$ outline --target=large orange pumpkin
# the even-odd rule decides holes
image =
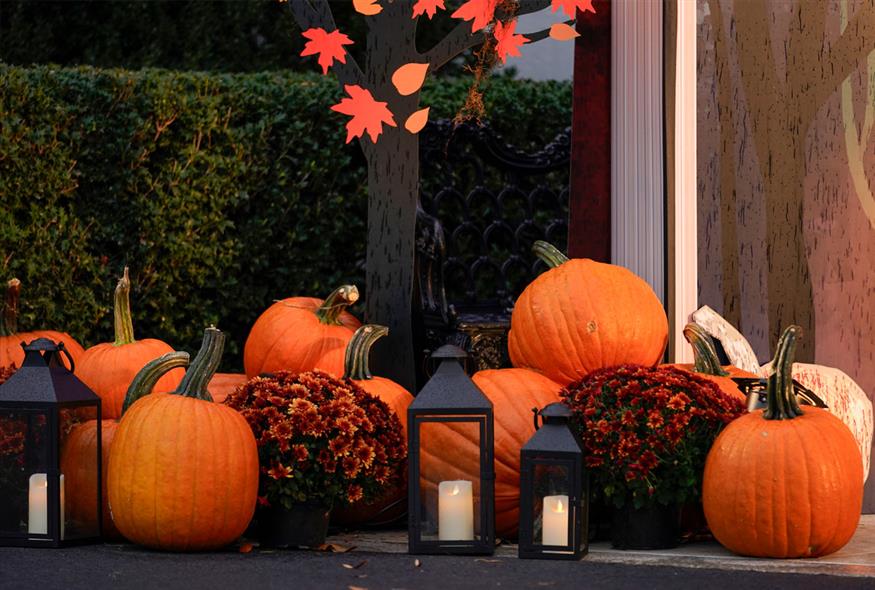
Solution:
[[[371,375],[368,361],[371,348],[378,339],[388,334],[388,327],[370,324],[359,327],[347,345],[343,378],[353,381],[368,393],[382,400],[398,417],[403,429],[404,440],[407,441],[407,408],[414,397],[404,388],[390,379]],[[371,503],[360,502],[347,506],[336,507],[331,513],[332,522],[346,526],[365,524],[377,525],[397,521],[406,513],[406,486],[402,486],[397,489],[388,491],[383,498]],[[406,479],[406,470],[404,465],[400,465],[402,479]]]
[[[358,289],[352,285],[345,285],[336,289],[324,300],[307,297],[292,297],[274,303],[257,319],[247,339],[244,349],[244,368],[249,379],[260,374],[284,370],[299,373],[318,368],[338,376],[342,375],[346,347],[353,333],[362,324],[345,309],[359,299]]]
[[[14,278],[7,282],[5,298],[2,315],[0,319],[0,367],[9,366],[20,366],[24,358],[24,352],[21,343],[26,342],[28,343],[39,338],[47,338],[56,343],[62,342],[77,366],[84,351],[83,347],[68,334],[52,330],[41,330],[25,332],[18,332],[18,309],[21,283],[18,279]],[[65,356],[61,354],[63,362],[67,368],[71,368]]]
[[[801,328],[792,325],[782,334],[773,363],[775,372],[768,382],[768,407],[743,416],[730,423],[715,441],[704,466],[703,505],[708,525],[717,540],[731,551],[748,556],[781,558],[814,557],[830,554],[845,545],[855,533],[861,510],[863,491],[863,468],[860,452],[852,433],[839,418],[820,408],[799,406],[792,385],[792,367],[796,344]]]
[[[624,364],[655,365],[662,358],[668,339],[668,322],[662,304],[646,282],[623,267],[582,259],[569,260],[553,246],[539,240],[533,249],[551,268],[533,281],[518,298],[512,314],[508,345],[513,366],[533,369],[565,386],[600,368]]]
[[[551,403],[560,401],[560,385],[544,376],[525,368],[482,370],[474,374],[473,381],[493,404],[494,422],[495,510],[496,535],[503,537],[514,537],[517,533],[519,518],[519,471],[520,449],[535,431],[533,409],[540,409]],[[430,486],[437,486],[440,481],[429,481],[427,473],[440,473],[440,480],[475,480],[479,477],[478,440],[461,429],[448,424],[430,426],[427,442],[424,433],[421,445],[421,472]],[[437,469],[439,458],[428,449],[453,449],[454,465],[441,464]]]
[[[715,346],[711,337],[703,328],[694,323],[690,323],[683,329],[683,334],[692,347],[694,354],[694,364],[678,364],[670,365],[695,373],[712,381],[725,393],[731,397],[738,399],[746,404],[748,399],[733,379],[734,377],[759,378],[759,375],[753,374],[731,365],[721,366]]]
[[[78,364],[76,375],[101,397],[103,417],[107,419],[119,419],[125,395],[135,375],[149,362],[173,350],[169,345],[158,339],[134,340],[129,294],[130,290],[129,270],[125,267],[123,276],[118,282],[114,297],[115,341],[98,344],[86,350]],[[157,385],[158,391],[172,391],[182,381],[183,369],[174,369],[163,376]]]
[[[115,437],[110,457],[108,487],[109,502],[117,528],[128,540],[148,547],[176,551],[208,550],[223,547],[236,539],[244,532],[254,513],[258,484],[258,459],[255,439],[245,419],[230,407],[212,402],[206,388],[220,361],[225,336],[213,327],[205,331],[204,342],[178,389],[172,393],[155,393],[145,396],[145,388],[131,391],[127,401],[133,403],[122,419]]]
[[[65,505],[70,517],[84,523],[88,527],[93,528],[94,510],[96,499],[96,489],[91,484],[96,478],[96,465],[92,458],[96,455],[97,439],[97,420],[89,420],[76,425],[65,439],[61,454],[61,471],[65,476],[66,488]],[[123,538],[113,521],[109,506],[107,487],[110,451],[119,423],[116,419],[105,419],[100,422],[101,440],[102,529],[104,538],[116,540]],[[143,377],[153,377],[173,368],[188,366],[189,353],[169,353],[150,363],[150,367],[155,366],[159,370],[142,372],[137,376],[142,376],[139,381],[135,379],[131,386],[136,391],[151,391],[155,381],[144,382]]]

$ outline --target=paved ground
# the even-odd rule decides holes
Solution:
[[[44,550],[0,548],[0,590],[32,590],[124,588],[172,589],[281,588],[300,590],[414,589],[563,588],[633,588],[638,589],[687,588],[749,590],[758,588],[802,590],[808,588],[828,588],[832,590],[859,588],[874,589],[875,583],[871,578],[739,571],[605,563],[591,561],[573,562],[526,561],[508,557],[476,558],[423,556],[418,567],[414,557],[402,554],[361,552],[327,553],[296,551],[272,552],[255,550],[247,554],[229,552],[185,555],[151,552],[127,545],[103,545],[60,550]]]

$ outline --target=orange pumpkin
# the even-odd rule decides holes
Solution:
[[[83,523],[89,528],[93,528],[94,511],[96,490],[91,484],[96,478],[96,465],[92,458],[96,455],[97,437],[97,420],[89,420],[76,425],[65,438],[61,454],[61,472],[65,474],[66,488],[65,505],[70,517]],[[110,452],[119,422],[113,419],[101,420],[101,444],[102,528],[104,538],[119,540],[122,536],[114,524],[109,507],[107,488]],[[175,367],[188,367],[189,354],[183,352],[166,354],[149,365],[160,365],[162,372]],[[131,386],[137,390],[142,389],[150,392],[155,382],[145,383],[135,379]],[[158,373],[140,373],[144,376]]]
[[[560,385],[544,376],[526,369],[511,368],[478,371],[472,379],[493,404],[494,422],[495,508],[496,535],[503,537],[514,537],[517,533],[519,518],[519,473],[520,449],[535,431],[533,409],[540,409],[551,403],[560,401]],[[428,473],[440,473],[440,480],[475,480],[479,477],[478,441],[469,431],[449,424],[430,426],[427,442],[424,437],[421,446],[422,473],[429,485],[437,486],[440,482],[428,480]],[[456,462],[451,467],[445,463],[437,469],[439,458],[427,452],[430,448],[453,449]]]
[[[533,249],[551,268],[528,285],[518,299],[512,313],[508,344],[510,356],[514,366],[533,369],[563,385],[576,381],[594,370],[605,367],[626,364],[653,366],[662,358],[668,339],[668,321],[661,302],[647,283],[623,267],[582,259],[569,260],[553,246],[539,240]]]
[[[0,320],[0,367],[9,366],[19,367],[24,360],[24,352],[21,343],[26,342],[28,343],[39,338],[47,338],[56,343],[62,342],[77,366],[84,351],[83,347],[74,339],[66,333],[50,330],[41,330],[26,332],[18,332],[18,310],[21,282],[14,278],[7,282],[6,293],[2,316]],[[65,356],[61,355],[62,360],[67,369],[71,368]]]
[[[853,435],[841,420],[825,410],[807,406],[802,410],[793,391],[792,367],[796,344],[801,328],[791,325],[779,340],[774,362],[775,372],[768,382],[767,408],[747,414],[730,423],[715,441],[705,463],[703,490],[703,507],[708,524],[716,539],[731,551],[742,555],[779,558],[814,557],[830,554],[845,545],[855,533],[861,511],[863,492],[863,469],[861,455]]]
[[[759,376],[748,372],[731,365],[721,366],[712,338],[703,328],[694,323],[690,323],[683,329],[683,334],[694,350],[694,364],[677,364],[669,365],[695,373],[712,381],[726,394],[747,404],[747,397],[733,380],[734,377],[759,378]]]
[[[108,493],[113,517],[118,530],[130,541],[152,548],[176,551],[190,551],[216,549],[231,543],[244,532],[254,514],[259,476],[256,442],[249,426],[243,417],[230,407],[212,402],[206,388],[221,359],[225,336],[213,327],[205,331],[203,344],[176,392],[147,394],[146,387],[131,390],[126,401],[130,406],[121,421],[113,443],[109,466]],[[154,365],[143,370],[155,373]]]
[[[123,276],[118,282],[114,297],[115,341],[98,344],[86,350],[79,362],[76,373],[102,400],[102,410],[104,419],[118,419],[121,415],[122,406],[127,390],[137,373],[148,362],[174,350],[162,340],[153,339],[135,340],[134,335],[129,297],[130,289],[129,270],[125,267]],[[174,369],[162,377],[157,386],[158,391],[171,391],[180,383],[183,373],[182,369]]]
[[[407,409],[413,397],[406,389],[389,379],[371,375],[368,360],[371,348],[378,339],[388,334],[388,327],[373,324],[360,327],[354,334],[347,346],[343,378],[353,381],[368,393],[382,400],[398,417],[403,429],[404,440],[407,441]],[[388,491],[382,499],[369,503],[359,502],[347,507],[336,507],[331,513],[332,522],[346,526],[365,524],[377,525],[398,521],[406,512],[406,486],[402,486],[397,489]],[[399,465],[403,478],[406,478],[406,470],[404,465]]]
[[[229,373],[216,373],[210,381],[208,386],[208,390],[215,403],[223,403],[228,396],[239,387],[245,384],[249,380],[245,374]]]
[[[338,376],[342,374],[346,347],[353,333],[362,324],[345,309],[359,299],[358,289],[352,285],[345,285],[336,289],[324,300],[307,297],[292,297],[274,303],[257,319],[247,339],[244,349],[244,368],[249,379],[260,374],[284,370],[299,373],[318,368]]]

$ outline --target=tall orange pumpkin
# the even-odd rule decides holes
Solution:
[[[292,297],[274,303],[255,322],[244,346],[244,369],[249,378],[276,371],[306,372],[318,368],[338,376],[342,375],[346,347],[353,333],[362,324],[345,309],[357,301],[359,296],[357,288],[352,285],[345,285],[336,289],[324,300],[308,297]]]
[[[390,379],[371,375],[368,361],[371,348],[378,339],[388,334],[388,327],[370,324],[361,326],[354,334],[346,348],[343,378],[353,381],[368,393],[382,400],[398,417],[403,429],[404,440],[407,441],[407,408],[414,397],[404,388]],[[374,525],[394,522],[401,518],[406,511],[406,485],[397,489],[388,491],[383,498],[371,503],[358,502],[349,506],[336,507],[331,514],[332,521],[342,525],[370,524]],[[404,465],[400,465],[402,479],[406,477],[406,470]]]
[[[535,431],[533,409],[540,409],[551,403],[561,401],[559,394],[562,386],[542,375],[526,369],[509,368],[478,371],[473,377],[474,382],[493,404],[494,423],[495,507],[496,535],[504,537],[514,537],[517,533],[519,518],[519,473],[520,449]],[[479,466],[476,461],[467,461],[478,456],[478,440],[462,429],[449,424],[432,426],[429,433],[430,441],[423,443],[421,453],[421,474],[440,473],[442,479],[476,480],[479,476]],[[433,468],[440,459],[427,451],[431,448],[453,449],[458,461],[451,467],[445,464],[439,469]],[[436,486],[441,482],[427,480],[429,485]]]
[[[125,267],[124,272],[115,289],[114,300],[115,341],[95,345],[86,350],[78,364],[77,374],[95,393],[101,397],[103,417],[109,419],[119,419],[127,390],[137,373],[149,362],[173,350],[169,345],[158,339],[135,340],[130,305],[130,284],[128,267]],[[183,369],[175,369],[162,376],[157,385],[158,391],[171,391],[182,381]]]
[[[18,311],[21,283],[18,279],[14,278],[7,282],[3,311],[0,317],[0,367],[11,366],[19,367],[24,360],[24,353],[21,342],[30,342],[38,338],[47,338],[56,343],[62,342],[73,359],[75,365],[77,365],[84,352],[83,347],[67,333],[50,330],[41,330],[25,332],[18,332]],[[62,360],[67,368],[71,368],[66,358],[62,356]]]
[[[703,507],[708,524],[716,539],[731,551],[748,556],[781,558],[814,557],[830,554],[845,545],[855,533],[861,510],[863,493],[862,458],[853,435],[841,420],[824,409],[806,406],[803,412],[796,399],[792,384],[792,367],[796,344],[801,328],[791,325],[779,340],[774,362],[775,372],[768,380],[767,409],[754,411],[731,422],[717,438],[706,460],[703,487]]]
[[[66,488],[65,505],[70,517],[93,527],[95,498],[96,489],[91,484],[96,478],[96,464],[92,459],[96,454],[98,420],[89,420],[76,425],[66,438],[61,453],[61,471],[65,476]],[[105,419],[100,422],[101,444],[102,529],[104,538],[115,540],[123,538],[113,521],[109,506],[107,487],[110,453],[119,422],[114,419]],[[178,367],[188,367],[189,354],[184,352],[165,354],[148,365],[158,368],[162,372]],[[135,379],[131,387],[135,390],[151,391],[154,383]],[[160,373],[156,371],[137,374],[145,377],[151,377]]]
[[[534,252],[552,268],[529,284],[518,299],[512,313],[508,344],[510,356],[514,366],[533,369],[565,386],[600,368],[624,364],[655,365],[662,358],[668,339],[668,322],[662,304],[648,284],[626,268],[585,259],[568,259],[549,243],[538,241],[534,247]]]
[[[258,459],[255,439],[245,419],[231,407],[211,402],[207,386],[221,359],[224,335],[214,328],[207,328],[201,348],[176,392],[147,394],[146,388],[130,391],[127,402],[133,402],[121,421],[113,443],[109,466],[108,495],[114,521],[120,532],[130,541],[152,548],[175,551],[190,551],[216,549],[231,543],[244,532],[254,513],[258,483]],[[143,371],[155,372],[151,366]]]

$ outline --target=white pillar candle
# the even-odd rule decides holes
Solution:
[[[48,534],[48,488],[47,475],[43,473],[35,473],[29,477],[28,534]],[[64,478],[63,474],[59,477],[60,493],[60,517],[61,539],[64,539],[65,528],[64,507],[65,499]]]
[[[568,525],[569,503],[567,495],[552,495],[543,498],[542,521],[542,545],[563,546],[568,545]]]
[[[474,514],[472,482],[464,480],[440,482],[439,487],[438,510],[439,514],[438,523],[438,537],[440,541],[469,541],[474,539],[473,512]]]

